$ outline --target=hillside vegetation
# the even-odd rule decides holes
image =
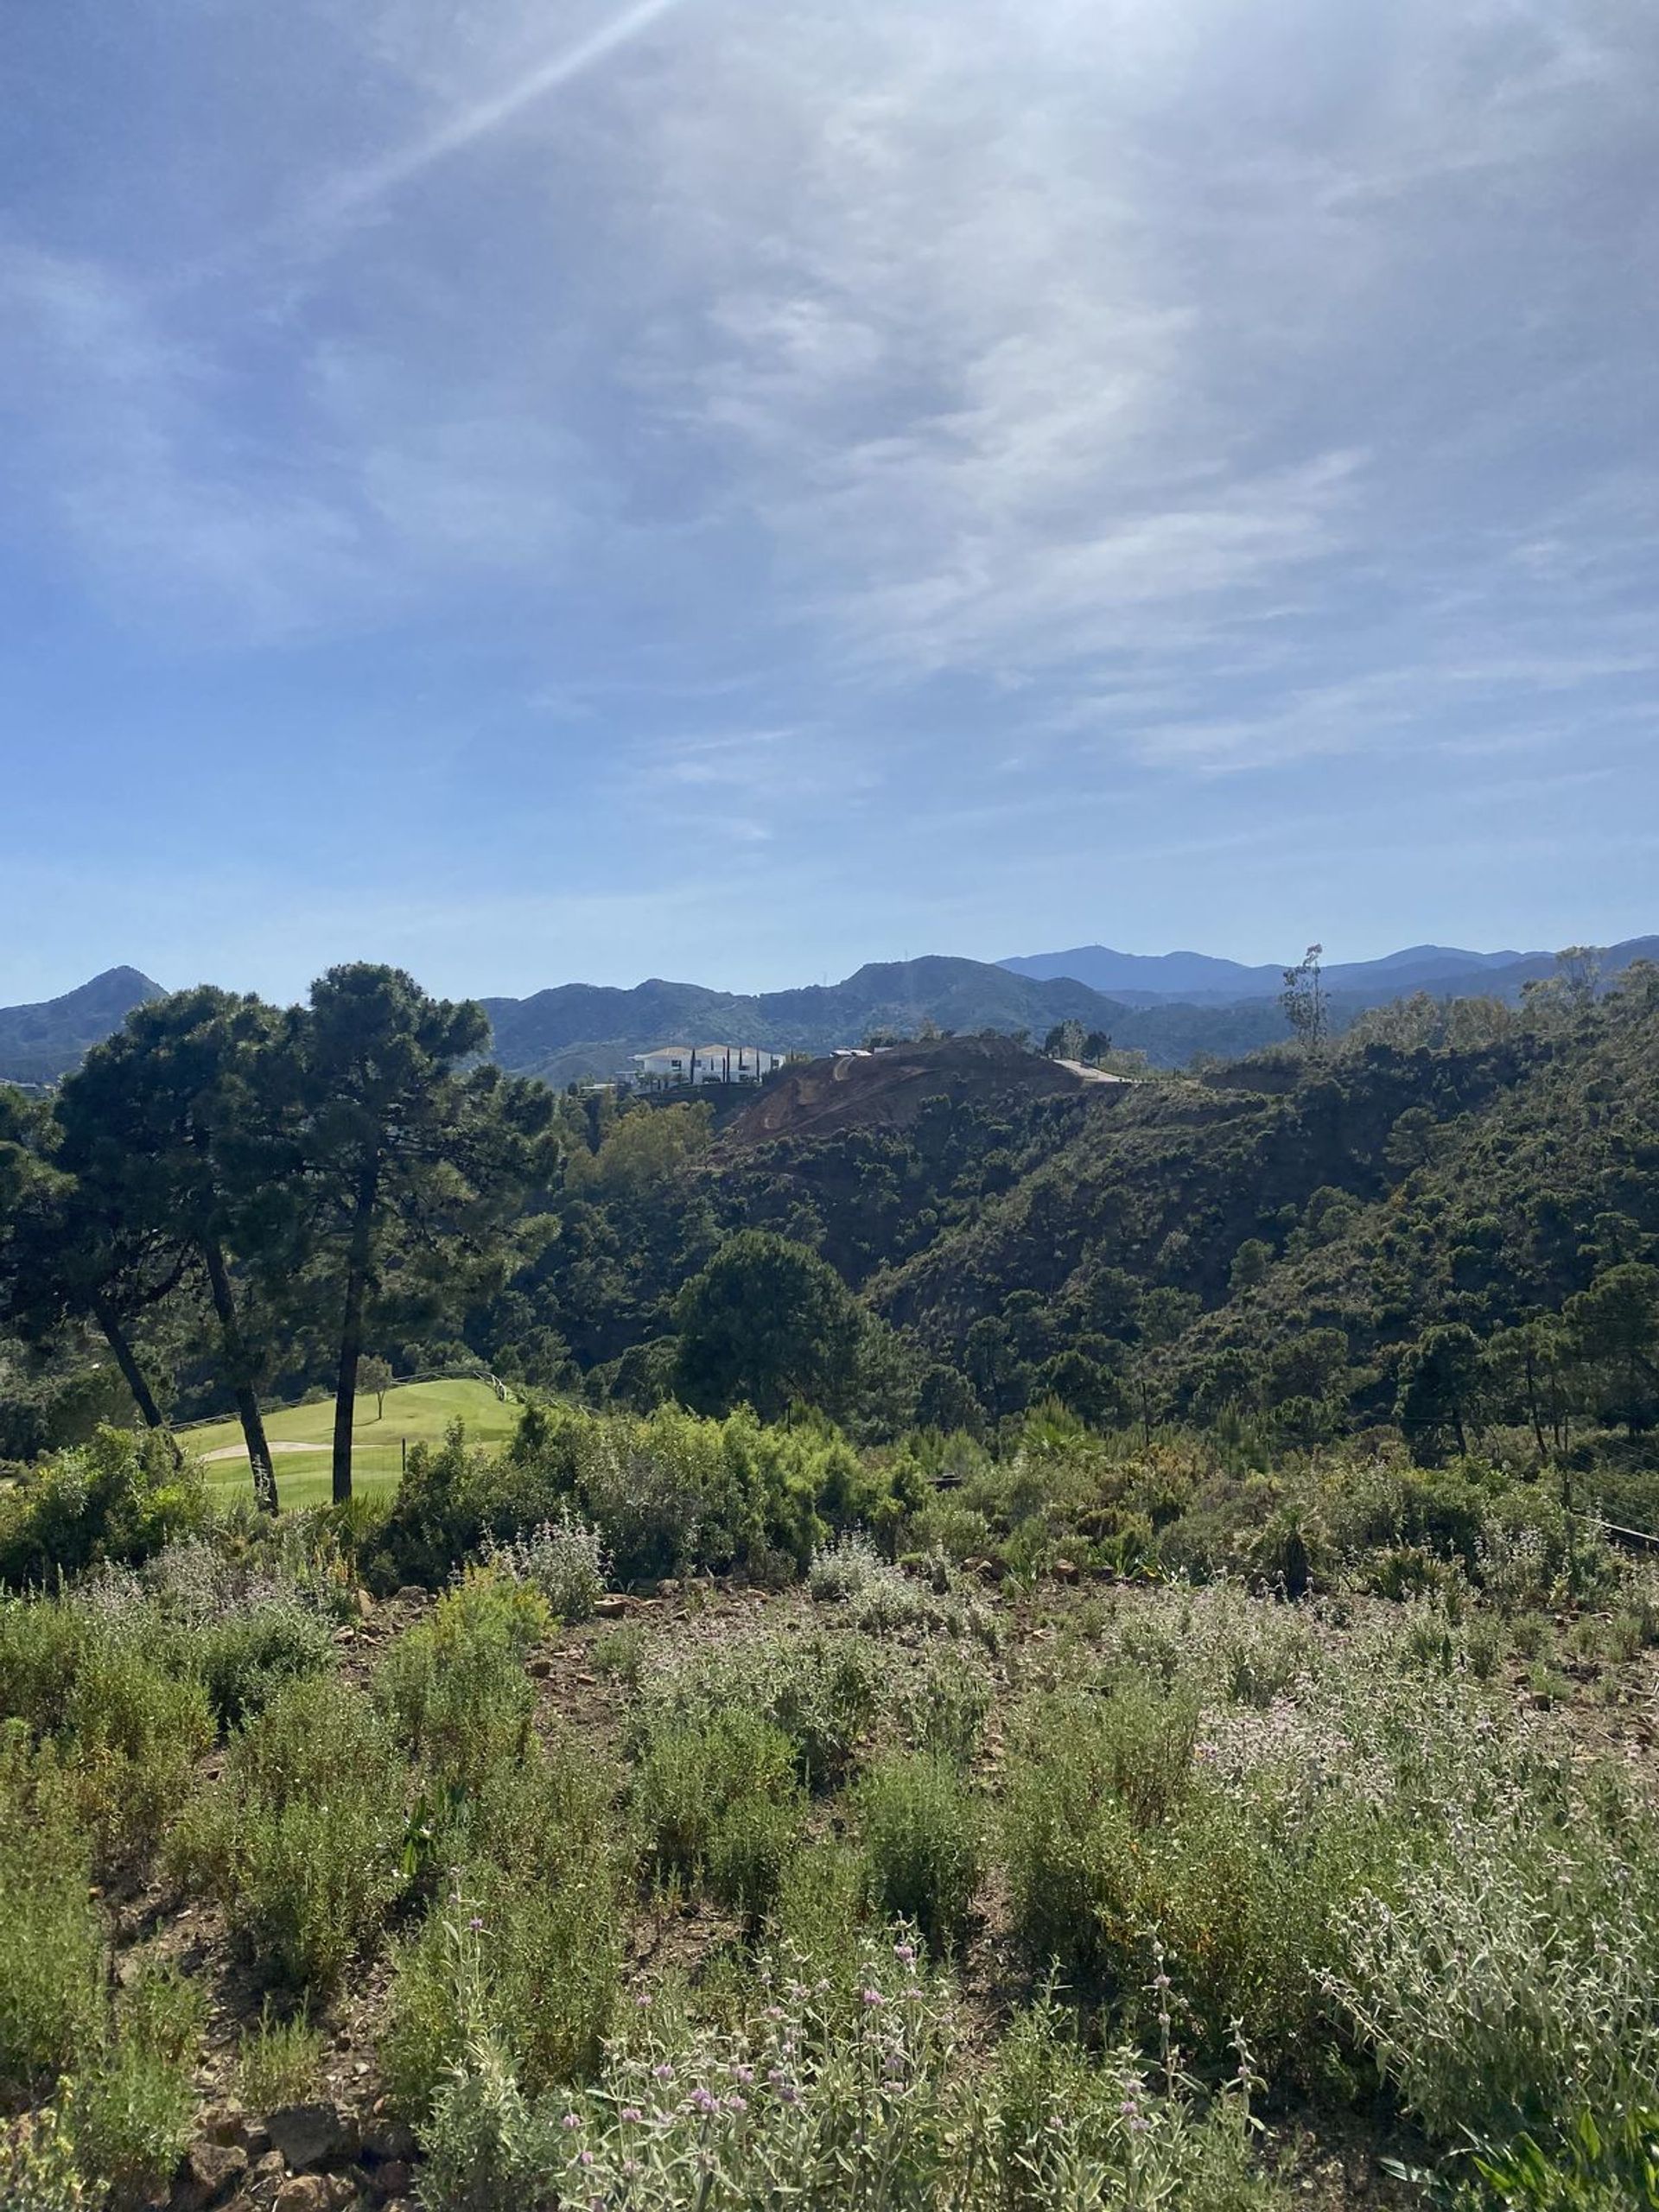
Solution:
[[[862,2205],[873,2212],[1457,2208],[1455,2212],[1616,2212],[1654,2200],[1659,2144],[1659,1819],[1651,1761],[1659,1646],[1659,971],[1561,978],[1523,1003],[1412,1001],[1239,1061],[1104,1082],[1003,1036],[925,1039],[799,1069],[742,1102],[555,1092],[480,1063],[483,1015],[361,965],[330,971],[298,1009],[203,989],[143,1006],[51,1096],[0,1098],[0,2190],[8,2212],[507,2212]]]

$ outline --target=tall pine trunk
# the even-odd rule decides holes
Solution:
[[[143,1421],[148,1428],[166,1433],[175,1464],[182,1465],[182,1451],[167,1425],[111,1302],[101,1295],[93,1298],[93,1315],[118,1365]]]
[[[336,1505],[348,1502],[353,1495],[353,1431],[358,1370],[363,1350],[363,1314],[372,1252],[373,1218],[378,1188],[378,1162],[377,1159],[365,1166],[359,1178],[354,1202],[348,1250],[336,1387],[332,1464],[332,1498]]]
[[[209,1235],[201,1240],[212,1297],[220,1331],[222,1346],[249,1458],[256,1500],[262,1510],[275,1516],[279,1508],[271,1452],[266,1437],[254,1385],[252,1366],[238,1320],[223,1253],[215,1238]]]

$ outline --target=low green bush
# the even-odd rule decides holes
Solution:
[[[524,1666],[528,1651],[550,1624],[546,1603],[535,1591],[485,1571],[474,1572],[440,1602],[431,1621],[409,1631],[391,1648],[376,1680],[376,1694],[400,1743],[440,1789],[468,1789],[499,1764],[521,1756],[529,1738],[535,1695]]]
[[[72,1786],[51,1750],[33,1748],[21,1722],[0,1726],[0,2094],[13,2097],[40,2088],[80,2059],[100,2032],[105,1935],[89,1892],[92,1844],[79,1818]]]
[[[211,1740],[213,1730],[206,1694],[192,1672],[186,1641],[147,1614],[141,1603],[112,1608],[79,1600],[29,1598],[0,1602],[0,1709],[27,1722],[37,1738],[54,1744],[105,1866],[130,1863],[151,1848],[188,1790],[194,1762]]]
[[[765,1911],[800,1829],[803,1810],[796,1775],[797,1747],[790,1735],[749,1707],[735,1705],[702,1722],[665,1721],[652,1731],[642,1748],[632,1782],[632,1802],[656,1874],[707,1882],[714,1896],[753,1917]]]
[[[983,1824],[978,1802],[956,1764],[936,1752],[893,1755],[875,1764],[857,1787],[857,1812],[874,1897],[881,1913],[913,1923],[934,1947],[944,1948],[961,1941],[982,1874]]]
[[[131,1563],[144,1560],[177,1537],[202,1530],[212,1522],[211,1501],[199,1469],[176,1460],[169,1440],[160,1433],[102,1427],[90,1442],[68,1447],[28,1471],[23,1480],[0,1491],[0,1586],[49,1586],[105,1560]]]
[[[168,2183],[190,2139],[196,2107],[192,2066],[206,2009],[201,1990],[173,1973],[154,1967],[142,1973],[120,1995],[106,2044],[96,2058],[72,2077],[65,2094],[64,2107],[81,2174],[96,2181],[117,2204],[151,2197]]]
[[[312,2100],[321,2079],[323,2038],[303,2009],[287,2017],[277,2014],[266,1997],[257,2024],[243,2032],[238,2053],[237,2082],[243,2103],[254,2113],[264,2113]]]
[[[369,1700],[327,1675],[292,1682],[232,1740],[223,1777],[188,1806],[169,1843],[170,1861],[178,1878],[205,1889],[223,1908],[231,1933],[260,1972],[284,1987],[326,1995],[355,1953],[375,1941],[387,1907],[406,1878],[401,1858],[410,1780],[383,1719]]]
[[[586,1746],[558,1737],[486,1772],[475,1789],[451,1808],[437,1843],[440,1863],[451,1869],[439,1902],[397,1955],[382,2062],[403,2109],[421,2116],[481,2021],[500,2040],[525,2080],[537,2088],[588,2071],[611,2021],[624,1947],[626,1893],[636,1866],[628,1832],[617,1816],[615,1778]]]
[[[152,1849],[190,1789],[195,1761],[213,1738],[213,1722],[203,1686],[192,1675],[178,1673],[147,1656],[143,1625],[102,1631],[90,1637],[66,1708],[60,1743],[103,1863],[129,1863]]]
[[[200,1632],[195,1641],[195,1659],[217,1722],[221,1728],[230,1728],[260,1713],[287,1682],[323,1671],[333,1663],[334,1648],[329,1629],[317,1613],[294,1601],[222,1619]]]

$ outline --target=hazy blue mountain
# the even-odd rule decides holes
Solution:
[[[1147,1007],[1179,1002],[1204,1007],[1275,1000],[1283,987],[1282,966],[1254,966],[1184,951],[1159,956],[1129,955],[1096,945],[1010,959],[998,964],[1032,980],[1070,976],[1135,1006]],[[1492,994],[1515,1000],[1527,981],[1547,978],[1556,970],[1554,952],[1480,951],[1428,944],[1409,947],[1370,962],[1331,963],[1323,970],[1325,987],[1339,1006],[1353,1012],[1424,989],[1437,997]],[[1612,946],[1603,955],[1606,973],[1615,974],[1637,957],[1654,957],[1659,938],[1642,938]]]
[[[163,995],[161,987],[136,969],[124,965],[104,972],[78,988],[48,1001],[0,1009],[0,1079],[33,1084],[51,1084],[78,1064],[88,1048],[118,1029],[131,1007]]]

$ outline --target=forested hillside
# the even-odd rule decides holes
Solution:
[[[40,1163],[10,1231],[6,1449],[18,1455],[132,1379],[154,1408],[227,1413],[249,1394],[337,1387],[347,1357],[386,1357],[400,1373],[469,1359],[517,1382],[648,1406],[670,1395],[713,1408],[806,1396],[878,1435],[917,1419],[993,1425],[1049,1396],[1096,1422],[1246,1427],[1298,1444],[1399,1425],[1427,1454],[1498,1428],[1559,1450],[1585,1431],[1643,1431],[1659,1414],[1654,1262],[1659,1259],[1659,1000],[1652,969],[1637,966],[1605,993],[1545,988],[1518,1010],[1486,1000],[1379,1009],[1334,1045],[1274,1050],[1199,1072],[1090,1083],[1007,1039],[921,1041],[871,1059],[791,1071],[716,1128],[706,1101],[632,1102],[414,1067],[426,1134],[407,1160],[393,1095],[368,1264],[353,1262],[354,1090],[364,1046],[200,993],[134,1017],[151,1045],[102,1047],[56,1103],[13,1109],[14,1158]],[[223,1162],[204,1180],[200,1153],[169,1158],[179,1074],[147,1071],[181,1020],[181,1040],[219,1071]],[[477,1033],[438,1010],[451,1054]],[[342,1343],[334,1313],[348,1291],[359,1302]]]
[[[432,1000],[398,970],[334,969],[294,1008],[202,988],[142,1006],[49,1096],[0,1089],[0,2204],[20,2212],[557,2212],[577,2202],[652,2212],[783,2202],[925,2212],[1190,2205],[1211,2212],[1618,2212],[1643,2200],[1659,2152],[1659,1847],[1650,1783],[1659,1576],[1638,1533],[1659,1524],[1659,969],[1495,1000],[1385,1008],[1351,1032],[1182,1074],[1096,1067],[988,1033],[795,1065],[759,1092],[642,1099],[510,1078],[480,1058],[482,1010]]]

